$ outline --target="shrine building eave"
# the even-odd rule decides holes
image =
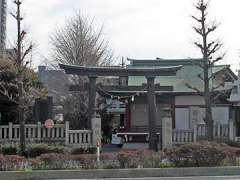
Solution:
[[[152,68],[128,68],[114,67],[108,66],[110,67],[90,67],[71,65],[59,64],[60,68],[64,70],[66,74],[80,75],[83,76],[129,76],[175,76],[178,70],[182,68],[181,64],[180,66],[175,66]]]

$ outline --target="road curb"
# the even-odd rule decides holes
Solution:
[[[85,179],[104,178],[132,178],[155,177],[167,177],[202,176],[235,176],[240,175],[240,167],[201,167],[199,168],[172,168],[150,169],[106,169],[100,170],[102,169],[92,170],[56,170],[24,172],[18,172],[14,171],[10,172],[6,171],[7,172],[0,172],[0,180],[28,180],[33,179],[31,180],[46,179],[77,179],[81,178]]]

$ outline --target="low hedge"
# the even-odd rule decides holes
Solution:
[[[56,146],[45,144],[30,144],[32,145],[28,145],[26,148],[25,154],[29,157],[32,158],[39,156],[43,154],[50,153],[64,153],[65,151],[65,147],[63,146],[56,145]]]
[[[57,145],[39,144],[30,144],[26,146],[25,153],[27,157],[34,158],[41,155],[41,154],[52,153],[65,153],[65,148],[66,147]],[[0,153],[4,155],[18,155],[20,152],[20,148],[18,145],[12,144],[5,144],[0,146]]]
[[[178,167],[198,167],[203,166],[208,167],[228,165],[231,166],[239,165],[240,148],[234,148],[224,144],[219,144],[211,142],[201,142],[197,143],[184,145],[163,151],[164,152],[155,152],[147,150],[142,151],[136,150],[121,150],[120,152],[108,153],[101,153],[100,159],[100,163],[97,162],[96,154],[85,153],[95,149],[83,149],[79,148],[73,152],[77,154],[66,153],[64,146],[52,146],[45,144],[32,144],[26,147],[26,153],[29,158],[25,158],[17,155],[0,155],[0,170],[13,170],[32,169],[36,170],[47,169],[84,169],[105,168],[109,169],[116,168],[155,168]],[[1,151],[3,148],[6,154],[10,154],[15,152],[15,145],[6,145],[6,147],[1,146]]]
[[[0,150],[1,154],[6,155],[17,155],[19,151],[19,147],[17,145],[11,144],[5,144],[0,146]]]
[[[73,155],[84,154],[95,154],[97,150],[95,147],[90,147],[92,148],[75,148],[71,150],[71,154]]]
[[[177,167],[205,167],[203,166],[209,167],[220,166],[225,159],[235,157],[236,153],[240,150],[239,149],[233,148],[225,144],[220,144],[212,142],[200,142],[198,143],[188,144],[173,148],[165,151],[166,158],[171,162]]]

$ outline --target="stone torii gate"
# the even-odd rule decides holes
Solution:
[[[176,66],[156,68],[134,68],[108,67],[91,67],[79,66],[71,65],[59,64],[60,68],[64,70],[66,74],[69,74],[81,76],[88,76],[89,80],[89,88],[88,119],[89,127],[91,127],[91,120],[95,112],[96,87],[96,83],[97,77],[102,76],[116,76],[120,77],[137,76],[145,76],[147,80],[147,85],[148,95],[147,93],[148,101],[148,111],[149,119],[148,117],[149,125],[149,149],[157,151],[157,141],[156,122],[157,116],[156,107],[155,84],[155,77],[160,76],[175,76],[177,72],[182,66]]]

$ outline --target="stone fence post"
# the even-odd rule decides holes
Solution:
[[[41,122],[37,122],[37,139],[40,143],[41,139]]]
[[[100,148],[101,146],[101,137],[102,139],[101,134],[101,118],[98,116],[95,117],[91,119],[92,122],[91,123],[92,129],[91,127],[92,131],[92,145],[95,147],[99,146]]]
[[[65,124],[65,145],[68,145],[69,143],[69,121],[66,121]]]
[[[200,108],[198,107],[193,106],[189,108],[190,116],[190,127],[193,131],[193,142],[197,142],[198,132],[198,123],[200,120]]]
[[[219,122],[217,122],[216,125],[217,137],[220,138],[221,138],[221,123]]]
[[[162,149],[166,149],[167,147],[167,149],[172,147],[172,132],[173,134],[172,129],[172,118],[169,111],[170,111],[170,109],[166,109],[168,108],[164,109],[165,113],[164,117],[162,119]]]
[[[9,122],[9,133],[8,131],[9,135],[8,133],[9,140],[13,140],[12,139],[13,132],[12,134],[13,130],[13,123],[11,122]]]
[[[197,142],[198,132],[198,126],[199,125],[195,124],[193,126],[193,142]]]
[[[235,134],[234,127],[234,123],[233,119],[230,119],[229,122],[229,139],[232,141],[234,141],[235,137],[234,132]]]

